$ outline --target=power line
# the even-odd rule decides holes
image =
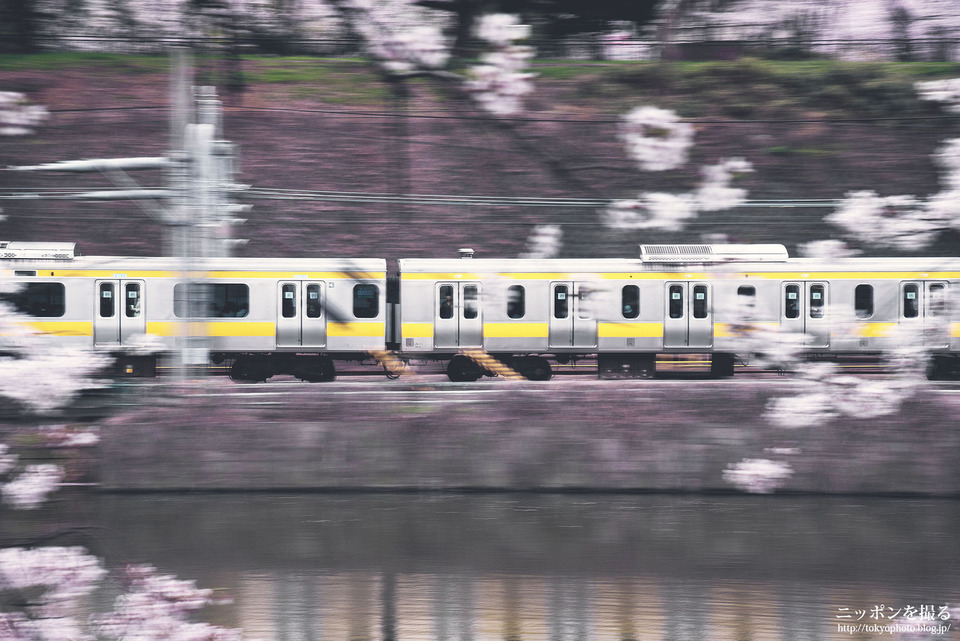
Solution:
[[[398,194],[370,192],[305,190],[253,187],[239,194],[244,199],[327,202],[405,204],[428,206],[497,207],[535,207],[589,209],[606,207],[622,199],[610,198],[576,198],[521,196],[501,196],[438,194]],[[80,193],[91,191],[74,188],[42,188],[44,189],[0,191],[0,200],[76,200]],[[841,203],[835,199],[755,199],[746,201],[737,208],[778,208],[782,209],[805,208],[834,208]],[[163,191],[158,189],[157,196],[164,196]]]

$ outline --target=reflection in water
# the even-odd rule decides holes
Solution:
[[[960,601],[960,551],[955,544],[960,502],[947,500],[721,496],[360,494],[278,495],[87,496],[41,513],[42,525],[88,523],[101,533],[90,547],[112,566],[146,560],[166,571],[233,595],[233,604],[209,609],[204,616],[213,623],[244,629],[246,638],[267,641],[701,641],[798,641],[896,638],[884,633],[849,633],[838,629],[839,608],[868,611],[875,606],[939,605]],[[958,639],[955,629],[932,639]],[[865,617],[864,623],[890,623]]]

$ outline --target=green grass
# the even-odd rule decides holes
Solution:
[[[169,58],[164,56],[127,55],[89,52],[46,52],[37,54],[0,54],[0,71],[54,70],[77,67],[98,67],[146,72],[165,72],[169,67]]]
[[[619,112],[644,100],[677,109],[684,117],[718,116],[736,118],[795,117],[813,111],[828,117],[909,118],[940,113],[938,105],[918,100],[914,86],[917,81],[960,76],[960,63],[933,63],[849,62],[822,59],[793,61],[746,58],[734,61],[683,62],[579,61],[538,61],[532,66],[541,89],[559,106],[594,108],[597,112]],[[282,85],[290,87],[290,97],[346,104],[369,104],[385,100],[390,92],[372,63],[354,58],[277,57],[244,55],[241,69],[248,85]],[[162,56],[67,52],[49,52],[29,55],[0,54],[0,70],[7,71],[99,67],[122,73],[167,73],[170,60]],[[198,58],[198,66],[215,67],[214,60]]]

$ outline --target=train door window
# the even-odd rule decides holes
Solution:
[[[114,298],[115,289],[113,283],[101,283],[99,293],[99,315],[103,318],[110,318],[114,316],[115,312],[115,296]]]
[[[141,312],[141,288],[139,283],[129,283],[125,285],[125,316],[129,318],[135,318],[140,316]]]
[[[293,284],[286,284],[282,286],[281,307],[281,313],[283,318],[292,318],[296,316],[297,312],[297,308],[296,293],[297,285]]]
[[[509,287],[507,291],[507,316],[512,319],[517,319],[522,318],[525,314],[525,291],[523,286],[515,285]]]
[[[673,285],[669,287],[669,317],[673,319],[678,319],[683,317],[683,310],[684,306],[683,295],[683,286],[679,285]]]
[[[478,316],[478,287],[475,285],[466,285],[463,290],[464,304],[463,313],[465,319],[476,319]]]
[[[353,310],[355,318],[376,318],[379,314],[379,289],[376,285],[370,284],[359,284],[354,286],[353,295]]]
[[[874,294],[872,285],[862,284],[856,287],[854,300],[856,317],[863,319],[868,318],[872,316],[874,312]]]
[[[738,314],[742,320],[748,320],[754,317],[756,306],[756,290],[754,286],[746,285],[738,286],[737,295]]]
[[[444,319],[449,319],[453,317],[453,287],[448,285],[440,286],[439,293],[439,318]]]
[[[590,291],[588,287],[579,285],[578,290],[579,303],[578,301],[578,318],[583,319],[591,319],[590,300]]]
[[[17,311],[34,317],[62,317],[65,312],[65,289],[62,283],[39,283],[35,282],[26,284],[14,292],[0,294],[0,301],[9,303],[15,307]]]
[[[693,314],[694,318],[701,319],[706,318],[708,314],[708,302],[707,285],[696,285],[693,289]]]
[[[784,289],[784,316],[788,319],[795,319],[800,317],[800,289],[799,285],[787,285]]]
[[[318,318],[322,315],[321,294],[321,289],[319,285],[315,284],[309,284],[306,289],[306,316],[309,318]]]
[[[915,318],[919,316],[919,286],[914,283],[904,284],[903,291],[903,314],[905,318]]]
[[[928,288],[928,298],[927,315],[931,317],[938,317],[944,314],[946,306],[946,286],[941,283],[931,283]]]
[[[627,285],[622,288],[621,297],[621,313],[624,318],[633,319],[638,318],[639,314],[639,287],[635,285]]]
[[[809,314],[810,318],[817,319],[824,318],[825,300],[825,285],[815,284],[810,286],[809,295]]]
[[[568,287],[564,285],[557,285],[554,289],[554,317],[559,319],[568,318],[569,296]]]

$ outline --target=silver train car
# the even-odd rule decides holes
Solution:
[[[235,380],[260,381],[276,374],[292,374],[306,381],[332,380],[336,374],[334,360],[360,360],[385,349],[386,323],[386,261],[382,259],[289,259],[223,258],[192,261],[187,267],[180,259],[165,258],[84,257],[76,255],[73,244],[56,244],[0,242],[0,279],[19,285],[19,290],[1,296],[31,320],[27,323],[64,347],[79,347],[117,354],[120,373],[149,376],[155,373],[156,354],[179,350],[199,337],[213,362],[232,361],[231,375]],[[157,350],[148,356],[136,353]]]
[[[462,250],[460,259],[400,259],[400,308],[396,346],[405,357],[449,358],[447,373],[452,380],[474,380],[485,373],[481,365],[460,352],[479,348],[532,380],[551,377],[551,360],[563,363],[579,357],[596,355],[600,378],[648,377],[654,373],[657,354],[710,353],[713,376],[732,376],[737,353],[768,351],[772,343],[799,342],[799,350],[812,357],[879,353],[918,339],[933,354],[931,372],[935,377],[960,373],[960,315],[953,300],[960,292],[960,260],[936,258],[850,258],[829,261],[789,257],[783,245],[641,245],[638,259],[476,259],[471,250]]]
[[[709,353],[713,376],[732,376],[737,354],[763,352],[790,340],[809,357],[878,353],[909,344],[932,354],[930,374],[937,377],[960,375],[960,260],[953,258],[852,258],[827,261],[789,257],[782,245],[647,245],[636,259],[481,259],[468,250],[451,259],[398,259],[398,273],[388,277],[385,259],[210,258],[188,264],[172,258],[81,257],[70,244],[0,242],[0,278],[21,287],[0,296],[28,318],[27,323],[60,345],[115,353],[121,375],[153,375],[157,357],[197,343],[214,363],[226,363],[235,381],[261,381],[278,374],[291,374],[305,381],[333,380],[338,360],[439,361],[452,381],[469,381],[498,372],[490,363],[501,364],[532,380],[550,379],[554,364],[595,356],[600,378],[640,378],[654,375],[657,354]]]

